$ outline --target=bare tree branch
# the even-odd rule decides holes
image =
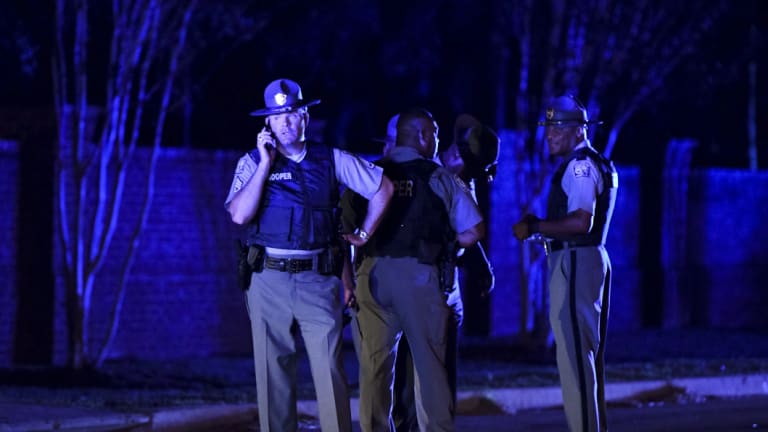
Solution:
[[[153,149],[150,158],[149,175],[145,197],[141,210],[139,219],[131,236],[131,240],[121,273],[119,286],[113,308],[108,334],[104,343],[98,353],[97,362],[99,366],[106,360],[107,354],[117,332],[119,320],[127,285],[127,280],[140,240],[140,234],[144,231],[154,195],[155,169],[161,151],[162,135],[174,85],[178,74],[178,62],[186,44],[189,25],[197,1],[193,0],[185,11],[179,31],[178,43],[172,54],[169,67],[169,71],[160,107],[160,112],[156,126]]]

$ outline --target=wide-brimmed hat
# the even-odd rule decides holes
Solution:
[[[384,136],[375,137],[372,139],[374,142],[385,143],[388,141],[393,142],[395,141],[397,133],[397,123],[399,119],[399,113],[391,117],[387,124],[386,135]]]
[[[554,98],[548,105],[545,112],[545,119],[538,122],[538,126],[576,126],[592,124],[602,124],[602,121],[597,121],[589,120],[587,111],[583,104],[573,95],[564,95]]]
[[[298,83],[289,79],[282,78],[271,82],[265,89],[264,96],[265,108],[256,110],[250,113],[251,116],[266,116],[276,114],[291,112],[300,108],[315,105],[320,103],[320,99],[304,100],[301,89]]]
[[[472,178],[478,178],[482,176],[487,176],[490,182],[495,173],[500,147],[500,139],[494,130],[487,126],[482,124],[478,124],[470,127],[467,132],[458,138],[456,142],[468,176]]]
[[[463,139],[465,139],[470,129],[475,126],[481,125],[481,122],[475,117],[467,113],[463,113],[458,115],[454,123],[453,134],[453,142],[457,143]]]

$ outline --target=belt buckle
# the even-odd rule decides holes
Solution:
[[[282,259],[281,259],[277,262],[279,262],[279,266],[278,270],[282,272],[285,272],[287,267],[286,262],[288,260]]]
[[[289,259],[287,260],[288,266],[288,272],[291,273],[297,273],[301,271],[300,268],[300,261],[295,259]]]

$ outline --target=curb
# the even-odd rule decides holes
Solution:
[[[653,400],[654,396],[663,396],[671,393],[686,394],[693,396],[710,396],[729,397],[763,395],[768,395],[768,373],[757,375],[748,375],[690,378],[677,378],[668,380],[638,381],[611,383],[606,384],[606,399],[610,402],[619,402]],[[539,408],[562,407],[562,394],[559,386],[492,389],[472,391],[460,391],[457,395],[457,415],[488,415],[492,414],[511,415],[521,410]],[[313,400],[298,401],[298,413],[318,417],[317,401]],[[350,402],[353,421],[358,421],[359,398],[351,398]]]
[[[81,431],[86,429],[93,430],[97,429],[106,431],[111,430],[144,430],[152,424],[149,416],[138,414],[100,414],[88,416],[69,418],[37,420],[33,420],[18,422],[11,424],[4,424],[0,423],[0,432],[31,432],[56,431]]]
[[[253,421],[259,416],[256,404],[232,404],[230,405],[210,405],[202,407],[167,410],[155,412],[152,416],[151,425],[151,431],[174,432],[191,432],[201,430],[210,430],[215,426],[224,426],[241,424]]]
[[[700,396],[734,397],[764,395],[768,395],[768,374],[759,374],[755,375],[746,375],[692,378],[678,378],[667,380],[641,381],[610,383],[606,384],[606,399],[610,402],[619,402],[653,400],[653,396],[662,396],[672,393]],[[489,402],[497,407],[499,414],[513,414],[520,410],[535,408],[548,408],[562,406],[562,394],[559,387],[528,387],[458,392],[457,413],[467,415],[477,414],[478,410],[487,412]]]
[[[192,432],[254,422],[258,417],[257,404],[228,404],[160,410],[150,414],[90,413],[84,412],[78,415],[45,411],[46,419],[6,423],[0,418],[0,432],[13,432],[97,430]],[[682,378],[663,380],[610,383],[606,384],[606,397],[609,402],[620,403],[651,403],[672,395],[734,397],[768,395],[768,374],[755,374],[714,377]],[[477,415],[511,415],[521,410],[562,406],[561,388],[554,386],[460,391],[457,396],[457,414],[466,416]],[[297,402],[298,414],[318,418],[318,408],[316,400],[301,400]],[[351,398],[350,405],[353,421],[359,421],[359,398]]]

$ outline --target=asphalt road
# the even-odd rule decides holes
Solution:
[[[733,399],[717,399],[711,398],[702,402],[679,404],[658,404],[642,406],[612,406],[609,410],[609,424],[611,432],[715,432],[768,431],[768,396],[761,396]],[[513,415],[463,415],[456,418],[456,431],[491,432],[568,432],[562,408],[552,408],[521,411]],[[320,431],[319,424],[312,419],[303,419],[299,431]],[[235,432],[254,432],[259,430],[257,423],[235,425],[231,430]],[[360,431],[359,424],[354,423],[354,432]]]

